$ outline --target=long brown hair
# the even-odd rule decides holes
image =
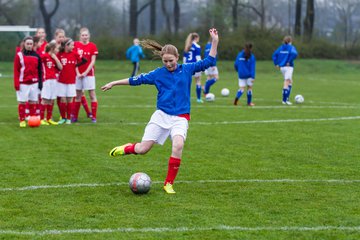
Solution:
[[[192,43],[196,38],[199,38],[199,35],[198,34],[194,32],[195,33],[190,33],[187,37],[185,43],[184,51],[187,52],[190,50]]]
[[[161,57],[161,59],[164,54],[170,54],[176,56],[174,57],[179,57],[179,54],[177,49],[174,45],[168,44],[167,44],[163,46],[157,42],[153,40],[147,39],[144,40],[140,41],[140,45],[145,48],[148,49],[152,50],[154,55],[157,56]]]
[[[252,43],[249,42],[245,44],[244,47],[245,58],[247,61],[250,57],[252,52],[252,45],[253,47]]]
[[[59,52],[65,52],[65,46],[69,45],[72,41],[73,42],[74,41],[70,38],[65,38],[65,41],[61,43],[61,45],[59,49]]]

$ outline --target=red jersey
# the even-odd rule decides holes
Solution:
[[[78,67],[80,73],[83,73],[88,67],[91,62],[91,59],[93,55],[97,56],[98,54],[98,50],[96,44],[89,42],[88,44],[84,44],[81,42],[77,41],[75,42],[74,43],[74,49],[73,51],[77,52],[80,56],[81,57],[85,58],[87,61],[86,63]],[[87,76],[94,76],[94,67],[88,72]]]
[[[56,61],[53,59],[49,53],[44,53],[46,54],[41,55],[42,64],[43,74],[43,81],[45,81],[49,79],[57,79],[56,75],[59,71],[56,65]]]
[[[26,51],[20,51],[16,53],[14,61],[14,85],[16,90],[18,90],[21,83],[22,84],[30,84],[39,82],[41,79],[42,74],[41,63],[40,57],[37,55],[35,51],[28,51],[24,50]]]
[[[44,41],[43,43],[36,52],[37,52],[40,57],[42,55],[45,54],[45,48],[47,44],[47,41]]]
[[[63,67],[63,68],[60,72],[59,78],[58,81],[65,84],[75,84],[76,80],[76,66],[77,64],[82,62],[81,58],[78,54],[73,51],[74,52],[67,52],[69,53],[63,52],[59,52],[57,56],[61,63]]]

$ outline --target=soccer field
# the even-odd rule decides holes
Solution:
[[[231,61],[219,61],[220,80],[210,90],[217,96],[214,102],[196,103],[194,84],[192,91],[192,108],[190,126],[179,173],[174,185],[176,195],[168,195],[161,189],[166,173],[171,144],[168,140],[164,146],[155,146],[146,156],[133,155],[122,158],[110,158],[107,153],[115,146],[130,142],[140,141],[146,124],[156,107],[156,89],[152,86],[118,86],[107,92],[102,92],[98,89],[108,81],[125,78],[131,72],[132,64],[122,61],[96,61],[99,109],[98,123],[92,124],[81,108],[79,124],[20,129],[17,117],[17,105],[12,77],[12,63],[0,63],[0,143],[1,147],[0,210],[0,239],[226,239],[360,239],[360,115],[359,82],[360,64],[331,60],[296,60],[292,98],[297,94],[303,94],[305,103],[287,106],[281,105],[282,77],[269,61],[258,61],[253,96],[256,107],[246,107],[246,95],[241,98],[239,107],[232,105],[237,88],[237,77]],[[135,195],[129,190],[128,181],[132,174],[139,171],[148,173],[153,182],[150,192],[145,195]],[[142,61],[141,71],[147,72],[161,65],[160,61]],[[219,92],[225,87],[230,89],[230,97],[222,97]],[[53,111],[57,120],[59,115],[56,106]]]

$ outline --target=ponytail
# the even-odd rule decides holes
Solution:
[[[185,43],[184,51],[187,52],[189,52],[190,49],[193,41],[195,40],[193,39],[199,38],[199,35],[196,33],[190,33],[187,37]]]

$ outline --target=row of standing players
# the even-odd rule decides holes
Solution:
[[[255,106],[252,100],[253,90],[253,86],[255,79],[256,59],[252,51],[253,45],[251,42],[245,44],[243,50],[240,51],[237,56],[234,63],[234,68],[238,75],[238,84],[239,88],[236,93],[234,101],[234,105],[238,105],[238,101],[246,90],[248,106]],[[292,36],[285,36],[283,40],[283,44],[276,49],[273,54],[272,57],[273,62],[283,75],[284,81],[282,92],[282,104],[287,105],[293,105],[289,100],[292,87],[293,77],[294,61],[298,55],[296,48],[292,44]],[[211,86],[219,80],[219,74],[217,66],[213,66],[204,71],[207,79],[204,85],[201,84],[201,76],[202,72],[197,72],[193,75],[196,83],[196,95],[198,103],[203,103],[202,94],[206,96],[210,91]],[[183,63],[192,63],[201,60],[201,48],[199,44],[200,38],[198,33],[190,33],[187,37],[185,43],[183,59]],[[142,49],[139,44],[139,39],[135,38],[133,46],[127,50],[126,57],[130,59],[134,66],[131,78],[138,74],[140,58],[145,58]],[[207,57],[211,48],[211,39],[209,39],[204,50],[204,58]]]
[[[43,28],[38,28],[35,37],[28,36],[24,38],[19,47],[17,47],[14,62],[14,84],[18,105],[18,112],[20,123],[20,127],[26,127],[26,111],[28,107],[29,115],[39,116],[42,125],[47,125],[70,124],[78,121],[78,117],[81,104],[83,104],[88,116],[92,122],[96,123],[97,111],[97,100],[95,92],[95,81],[94,66],[98,52],[97,47],[94,43],[90,42],[90,31],[86,28],[80,28],[80,41],[75,42],[70,38],[65,38],[65,31],[62,29],[57,29],[53,40],[48,43],[46,40],[46,34]],[[55,98],[60,112],[60,121],[56,122],[52,117]],[[91,102],[91,111],[89,108],[84,93],[87,89]]]
[[[115,147],[109,151],[109,155],[113,157],[129,155],[143,155],[149,152],[155,144],[163,145],[169,137],[172,143],[171,152],[168,162],[167,174],[163,186],[164,191],[168,194],[176,194],[173,185],[181,164],[184,145],[187,138],[187,131],[189,127],[191,105],[190,102],[190,93],[192,78],[195,74],[216,66],[217,49],[219,38],[217,30],[213,28],[209,30],[209,34],[211,41],[209,53],[204,59],[184,64],[178,64],[179,56],[177,48],[173,45],[169,44],[163,45],[151,40],[145,40],[139,43],[146,48],[152,50],[155,55],[161,57],[163,66],[149,72],[123,79],[112,81],[101,87],[102,91],[108,91],[116,86],[137,86],[145,84],[155,86],[158,92],[157,97],[157,109],[152,115],[146,127],[141,141],[133,143],[128,143]],[[289,89],[289,79],[291,80],[292,70],[288,72],[293,66],[293,61],[297,55],[296,49],[291,46],[291,37],[285,37],[284,44],[277,49],[273,55],[274,64],[281,69],[284,75],[283,103],[288,105]],[[251,45],[247,44],[244,50],[240,52],[235,62],[235,68],[238,72],[240,81],[248,85],[252,84],[255,77],[255,58],[251,52]],[[198,80],[196,90],[197,94],[200,92],[197,99],[201,99],[201,91],[209,91],[211,86],[217,80],[208,79],[203,89]],[[193,47],[199,39],[195,34],[190,34],[189,41]],[[241,95],[242,85],[240,87],[234,102],[236,104]],[[190,51],[186,51],[190,56],[187,58],[194,57]],[[248,71],[243,72],[244,68]]]

